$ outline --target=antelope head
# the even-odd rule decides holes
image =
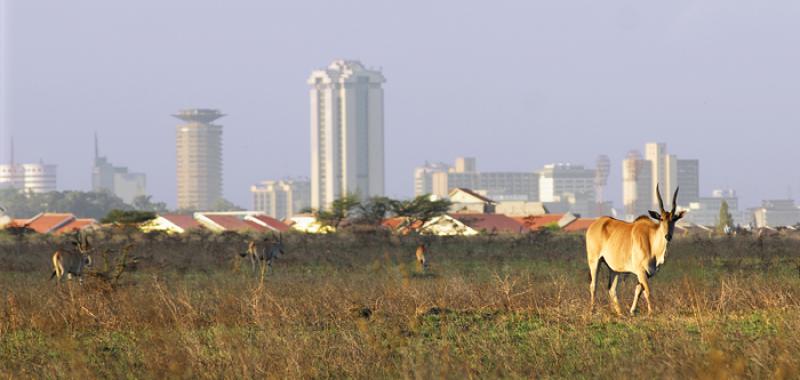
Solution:
[[[84,266],[91,267],[92,265],[92,261],[91,252],[94,250],[90,243],[88,237],[84,235],[79,231],[77,231],[72,243],[77,251],[81,255],[83,262]]]
[[[656,188],[656,193],[659,205],[659,212],[650,210],[649,213],[650,217],[651,217],[659,222],[658,230],[660,235],[664,236],[667,243],[671,241],[673,235],[675,223],[683,217],[686,211],[675,212],[677,211],[677,199],[679,188],[676,188],[675,192],[672,198],[672,207],[670,211],[665,210],[662,197],[658,185]],[[663,263],[663,257],[658,260]]]

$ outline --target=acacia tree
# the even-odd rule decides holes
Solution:
[[[149,211],[157,213],[167,213],[168,209],[165,202],[156,202],[152,201],[152,197],[149,195],[142,195],[134,198],[132,203],[133,209],[140,211]]]
[[[377,226],[381,224],[385,218],[391,214],[393,210],[393,205],[396,201],[390,198],[382,196],[376,196],[370,198],[367,200],[358,204],[353,211],[353,223]]]
[[[360,206],[360,202],[358,198],[355,194],[348,194],[333,201],[329,210],[317,210],[315,214],[319,222],[324,225],[338,229],[338,228],[342,222],[352,216],[354,211]]]
[[[103,223],[133,224],[136,224],[148,221],[156,217],[156,213],[152,211],[128,210],[113,209],[100,221]]]
[[[392,202],[392,210],[395,215],[406,219],[402,226],[413,226],[416,224],[423,225],[427,222],[436,217],[444,214],[449,211],[452,204],[448,199],[439,199],[433,200],[430,195],[421,195],[409,200],[397,201]]]

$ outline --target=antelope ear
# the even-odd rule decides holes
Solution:
[[[673,221],[676,221],[684,217],[686,210],[683,210],[677,213],[673,216]]]
[[[650,210],[648,212],[650,217],[654,219],[659,220],[661,219],[661,217],[660,213]]]

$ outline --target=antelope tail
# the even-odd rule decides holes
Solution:
[[[51,275],[50,277],[51,281],[56,275],[56,271],[54,270]]]

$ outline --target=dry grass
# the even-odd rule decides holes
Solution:
[[[48,281],[47,248],[59,241],[5,240],[0,260],[8,268],[0,276],[0,372],[11,377],[84,378],[432,378],[542,377],[793,378],[800,376],[797,359],[800,350],[800,280],[797,254],[800,243],[785,238],[759,242],[751,239],[684,239],[676,242],[664,267],[652,281],[656,310],[652,316],[618,317],[612,314],[603,291],[599,295],[599,310],[588,316],[588,277],[580,238],[548,235],[519,238],[448,239],[432,242],[428,274],[416,271],[413,242],[385,236],[289,237],[287,257],[276,264],[274,274],[253,275],[233,257],[244,240],[234,236],[173,240],[135,235],[98,237],[98,245],[121,246],[134,241],[138,270],[128,271],[113,285],[104,277],[90,277],[82,288],[75,283],[59,287]],[[626,277],[619,290],[621,301],[630,303],[634,282]]]

